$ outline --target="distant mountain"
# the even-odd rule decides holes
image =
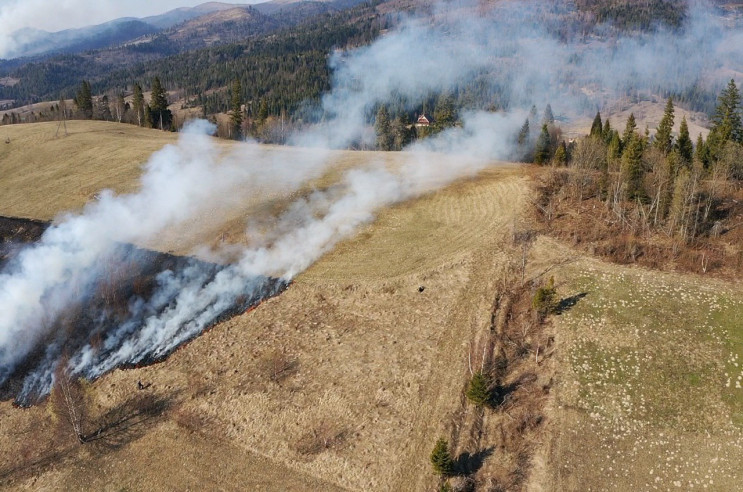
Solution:
[[[71,53],[102,48],[121,43],[145,35],[157,32],[158,28],[141,20],[130,18],[122,18],[102,24],[76,29],[70,29],[52,33],[40,30],[27,28],[16,31],[11,35],[17,46],[16,50],[11,57],[25,57],[50,53]]]
[[[162,33],[171,43],[180,46],[180,51],[194,49],[219,44],[239,42],[256,35],[265,34],[284,26],[286,24],[263,14],[251,6],[238,7],[232,6],[232,8],[221,9],[186,21]]]
[[[247,5],[216,2],[209,2],[190,8],[178,8],[165,13],[140,19],[129,17],[116,19],[102,24],[75,29],[71,29],[55,32],[26,28],[16,31],[11,35],[17,47],[15,51],[8,58],[30,57],[58,53],[74,53],[111,47],[168,29],[184,22],[217,12],[233,9]]]

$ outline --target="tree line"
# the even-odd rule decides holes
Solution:
[[[663,116],[652,137],[648,128],[639,133],[634,115],[630,115],[622,132],[611,127],[609,119],[603,121],[599,112],[595,116],[589,136],[565,146],[563,150],[545,153],[540,161],[566,167],[571,171],[560,189],[579,201],[591,197],[600,198],[619,219],[628,223],[640,221],[642,229],[650,231],[661,231],[686,243],[705,236],[714,237],[721,233],[721,225],[718,214],[719,205],[726,195],[743,181],[743,125],[741,115],[741,96],[735,81],[731,80],[719,95],[709,134],[705,141],[701,133],[693,143],[685,116],[680,122],[678,135],[674,135],[675,111],[673,98],[667,100]],[[551,204],[544,203],[541,210],[548,216]],[[552,198],[557,199],[557,189]]]

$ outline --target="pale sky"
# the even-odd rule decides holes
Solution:
[[[205,3],[209,0],[0,0],[0,35],[12,32],[24,27],[31,27],[51,31],[55,31],[101,23],[121,17],[141,17],[160,14],[178,7],[189,7]],[[223,3],[256,4],[267,0],[227,0]]]
[[[0,59],[13,54],[18,46],[10,34],[20,29],[28,27],[52,32],[98,24],[121,17],[142,17],[160,14],[179,7],[191,7],[204,3],[208,0],[0,0]],[[254,4],[267,0],[228,0],[224,3]]]

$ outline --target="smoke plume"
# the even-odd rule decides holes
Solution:
[[[330,61],[334,72],[333,89],[322,99],[322,123],[292,136],[292,143],[309,149],[292,162],[253,144],[241,146],[225,157],[208,135],[214,130],[205,122],[191,123],[177,143],[154,154],[145,168],[140,191],[129,195],[106,193],[79,214],[62,217],[38,242],[18,255],[0,276],[0,385],[41,346],[47,347],[25,374],[20,400],[48,392],[66,339],[49,332],[70,306],[92,294],[104,277],[103,266],[121,256],[121,244],[141,244],[209,208],[228,209],[236,197],[297,190],[330,167],[330,148],[344,148],[368,138],[371,115],[379,105],[394,99],[415,108],[432,94],[452,92],[472,84],[504,101],[508,111],[463,110],[458,125],[409,146],[398,165],[390,165],[372,153],[367,165],[346,172],[337,184],[298,199],[270,221],[246,218],[247,236],[252,240],[228,266],[205,268],[195,263],[159,273],[154,291],[149,297],[131,296],[126,317],[101,334],[99,341],[80,344],[64,359],[71,373],[93,379],[118,366],[159,359],[202,331],[236,304],[274,293],[343,239],[371,220],[379,208],[427,193],[514,155],[514,137],[530,106],[551,103],[557,114],[596,107],[631,90],[684,90],[699,84],[715,84],[741,68],[741,55],[727,44],[741,32],[724,27],[721,18],[703,7],[692,5],[686,25],[676,32],[660,28],[650,34],[629,36],[564,33],[559,28],[570,11],[561,5],[512,2],[484,11],[474,2],[459,2],[456,9],[441,3],[430,17],[409,19],[370,46],[335,54]],[[102,326],[112,325],[111,318],[96,321]]]

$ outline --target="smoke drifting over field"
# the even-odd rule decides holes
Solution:
[[[120,365],[158,359],[200,332],[237,303],[258,294],[273,293],[363,224],[370,222],[381,207],[431,191],[513,155],[514,135],[524,118],[523,108],[550,102],[557,112],[594,104],[629,89],[652,87],[673,90],[688,88],[723,65],[736,67],[738,53],[726,47],[735,32],[719,29],[719,20],[701,8],[693,7],[687,27],[680,33],[659,32],[641,38],[560,42],[539,21],[539,17],[527,9],[509,4],[486,15],[476,9],[437,12],[436,21],[412,19],[370,46],[333,56],[334,88],[323,100],[324,123],[294,136],[293,143],[316,148],[294,162],[281,161],[256,145],[243,146],[224,158],[207,135],[214,130],[207,122],[196,122],[187,127],[179,142],[154,154],[146,167],[139,193],[117,196],[106,192],[80,214],[67,216],[46,232],[39,243],[26,249],[3,270],[0,282],[0,385],[24,363],[24,380],[20,401],[48,392],[60,353],[66,353],[70,372],[92,379]],[[337,184],[296,201],[277,217],[258,226],[246,219],[250,241],[233,264],[213,270],[194,264],[158,275],[156,289],[148,296],[132,296],[125,319],[106,329],[96,341],[68,347],[58,321],[74,306],[97,291],[106,280],[106,265],[121,255],[121,243],[141,243],[188,220],[206,207],[229,206],[231,197],[275,190],[289,193],[326,171],[331,161],[325,148],[342,148],[366,138],[370,111],[393,96],[402,96],[414,106],[431,93],[450,91],[472,80],[483,80],[487,90],[506,92],[511,112],[466,111],[460,115],[462,124],[412,145],[401,165],[391,168],[371,157],[368,167],[348,171]],[[560,17],[560,8],[543,4],[535,11]],[[450,159],[431,158],[430,151],[451,154]],[[34,352],[40,361],[31,365],[26,359]],[[585,96],[588,89],[603,95],[597,98]],[[268,276],[281,279],[279,285],[267,282]],[[112,321],[96,320],[103,327]]]

